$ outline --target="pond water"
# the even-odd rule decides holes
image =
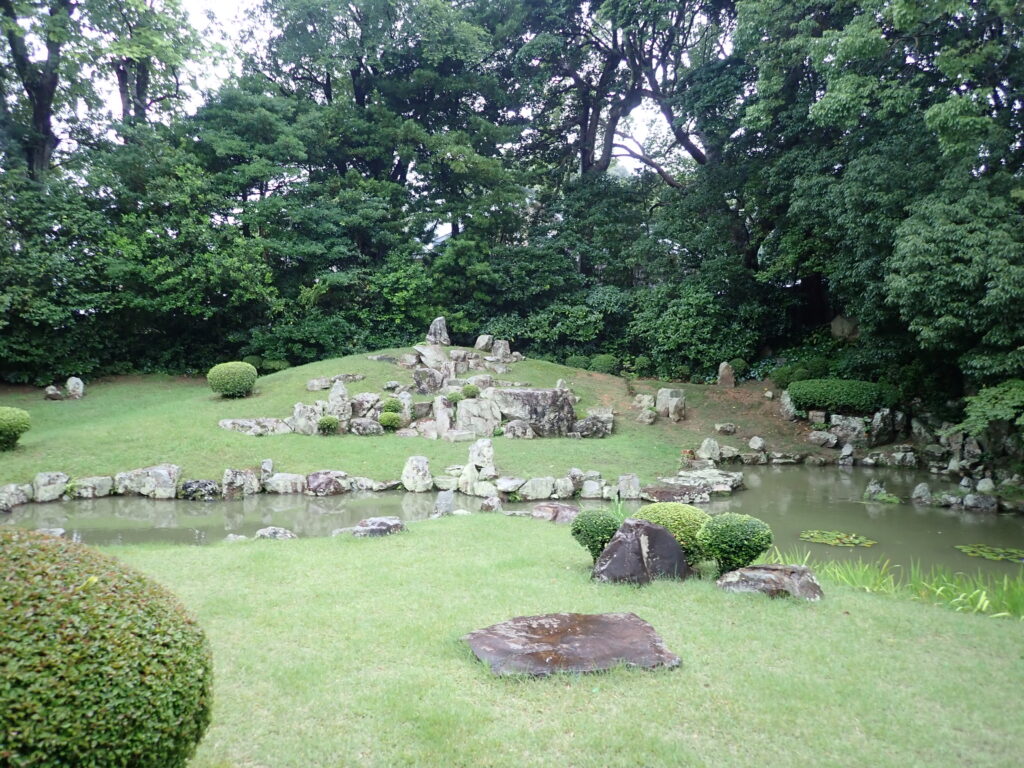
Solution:
[[[713,513],[732,511],[758,516],[771,525],[777,545],[785,551],[804,549],[818,558],[888,559],[894,564],[942,565],[958,570],[1016,574],[1022,565],[971,558],[954,549],[954,545],[969,544],[1024,548],[1024,516],[981,514],[905,504],[865,504],[860,497],[871,478],[882,479],[890,492],[907,499],[917,482],[928,481],[934,492],[941,487],[951,489],[952,484],[920,472],[889,469],[786,467],[743,467],[746,489],[703,506]],[[274,525],[287,528],[304,537],[330,536],[335,529],[350,527],[369,516],[396,515],[407,521],[426,520],[433,510],[435,494],[389,493],[357,493],[321,498],[293,495],[261,495],[230,502],[155,501],[134,496],[19,506],[1,520],[0,524],[32,528],[63,528],[69,538],[96,545],[156,542],[200,545],[221,540],[228,534],[254,535],[259,528]],[[860,534],[879,543],[871,548],[842,548],[799,541],[800,532],[811,528]],[[456,495],[456,506],[476,512],[481,499]],[[506,509],[529,509],[533,503],[506,504]],[[608,502],[583,501],[583,507],[600,507]]]

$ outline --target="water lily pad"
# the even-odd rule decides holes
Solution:
[[[842,547],[853,547],[858,546],[869,547],[878,543],[859,534],[834,531],[809,530],[801,532],[799,538],[804,541]]]
[[[1024,549],[995,547],[987,545],[976,544],[974,545],[955,545],[954,548],[971,557],[980,557],[985,559],[994,561],[1003,560],[1014,562],[1024,563]]]

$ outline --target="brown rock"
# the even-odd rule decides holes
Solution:
[[[602,671],[622,664],[650,669],[661,667],[671,668],[679,665],[680,659],[668,650],[651,625],[632,613],[585,614],[571,613],[556,613],[536,616],[518,617],[468,634],[463,638],[478,658],[489,665],[492,672],[498,675],[518,674],[545,676],[558,672],[582,673]]]
[[[616,583],[620,582],[645,584],[656,578],[685,578],[694,575],[678,542],[666,528],[647,521],[630,518],[624,521],[595,564],[592,573],[592,578],[599,581]]]
[[[733,592],[761,592],[772,597],[787,595],[812,601],[821,600],[823,593],[810,568],[802,565],[774,564],[765,564],[741,568],[725,574],[715,582],[722,589]]]
[[[532,517],[562,524],[570,524],[578,515],[580,510],[577,506],[558,502],[543,502],[533,506]]]

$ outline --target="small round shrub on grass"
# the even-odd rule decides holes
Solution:
[[[580,512],[571,524],[570,532],[574,539],[589,552],[595,562],[623,522],[622,518],[607,510],[587,509]]]
[[[688,561],[692,563],[705,558],[696,537],[701,528],[710,518],[706,512],[696,507],[676,502],[660,502],[643,506],[633,517],[645,520],[667,529],[679,543],[688,556]]]
[[[169,591],[109,556],[74,542],[11,528],[0,532],[0,610],[3,616],[0,650],[4,665],[0,687],[0,760],[11,766],[102,768],[127,765],[137,768],[182,768],[188,762],[210,721],[212,677],[211,652],[203,632]]]
[[[338,418],[334,416],[322,416],[318,422],[318,430],[319,434],[326,436],[337,434],[340,424],[340,422]]]
[[[568,367],[586,370],[590,365],[590,360],[588,357],[581,355],[570,355],[565,360],[564,365]]]
[[[22,434],[30,429],[31,423],[30,413],[22,409],[13,407],[0,407],[0,451],[12,450]]]
[[[621,367],[618,359],[615,355],[609,354],[601,354],[594,356],[590,363],[590,370],[601,373],[614,375],[619,373]]]
[[[258,373],[255,367],[248,363],[240,361],[233,361],[219,364],[212,367],[207,374],[207,380],[212,390],[224,397],[235,398],[247,396],[251,393],[258,377]]]
[[[398,413],[388,412],[382,412],[378,420],[380,424],[386,431],[393,432],[401,427],[401,417]]]
[[[403,410],[402,402],[398,398],[390,397],[384,400],[381,405],[381,409],[382,413],[393,413],[400,414]]]
[[[477,398],[480,393],[480,389],[476,385],[468,384],[462,388],[462,394],[465,399],[470,399]]]
[[[773,538],[771,529],[765,522],[752,516],[734,513],[723,513],[709,518],[697,534],[698,545],[706,557],[717,562],[719,575],[749,565],[772,545]]]

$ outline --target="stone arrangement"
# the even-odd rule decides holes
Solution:
[[[508,341],[480,335],[473,351],[446,348],[450,341],[444,316],[433,320],[424,343],[392,362],[412,372],[413,383],[409,387],[394,379],[383,386],[388,395],[366,392],[350,396],[346,385],[366,378],[358,373],[311,379],[305,388],[311,392],[329,390],[326,400],[317,400],[314,404],[295,403],[291,416],[220,420],[219,427],[254,436],[294,433],[306,435],[318,435],[320,419],[328,415],[338,420],[338,433],[372,437],[385,433],[379,421],[385,396],[396,397],[401,403],[399,436],[463,442],[492,436],[501,429],[506,439],[532,439],[538,437],[604,438],[612,433],[615,416],[610,408],[590,408],[583,419],[576,419],[575,408],[578,399],[564,383],[551,389],[531,388],[526,383],[494,379],[494,374],[508,373],[508,364],[524,359],[520,353],[510,351]],[[460,399],[448,397],[461,391],[468,384],[481,390],[478,397]],[[432,402],[413,402],[413,395],[435,395]],[[481,373],[466,375],[475,369]]]
[[[626,519],[605,548],[593,567],[592,578],[600,582],[646,584],[657,578],[683,579],[694,575],[678,542],[666,528],[644,520]]]
[[[668,650],[651,625],[632,613],[584,614],[573,613],[555,613],[543,615],[519,617],[469,633],[463,639],[479,659],[488,665],[495,675],[522,674],[532,676],[546,676],[557,672],[580,673],[598,672],[622,665],[651,669],[677,667],[681,660]]]
[[[816,601],[822,599],[823,592],[812,571],[807,566],[782,564],[766,564],[745,567],[728,572],[719,578],[716,583],[718,587],[731,592],[759,592],[771,597],[790,596],[795,598]]]
[[[85,396],[85,387],[84,382],[80,378],[72,376],[66,380],[64,392],[60,387],[53,385],[47,386],[44,391],[44,399],[57,401],[64,400],[78,400]]]

